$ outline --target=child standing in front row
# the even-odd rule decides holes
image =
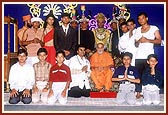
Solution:
[[[154,105],[158,105],[160,102],[160,98],[159,91],[161,86],[163,82],[163,78],[161,72],[157,69],[156,68],[157,62],[158,64],[158,59],[156,55],[154,54],[150,54],[147,59],[147,64],[149,65],[144,71],[142,75],[142,89],[144,98],[143,100],[143,104],[146,105],[151,105],[153,103]]]
[[[123,65],[118,67],[115,71],[113,77],[112,76],[112,81],[118,81],[120,85],[119,86],[119,92],[117,93],[117,97],[116,99],[118,104],[121,104],[125,102],[131,105],[135,104],[136,103],[135,88],[135,83],[140,83],[139,74],[137,68],[133,66],[131,66],[132,54],[133,53],[125,52],[123,55],[122,59],[123,63]]]
[[[52,66],[50,70],[49,87],[48,102],[49,104],[53,104],[58,100],[60,104],[65,104],[67,103],[67,99],[68,89],[71,81],[71,77],[70,68],[63,63],[65,58],[65,52],[61,50],[56,52],[56,59],[57,63],[53,66]]]

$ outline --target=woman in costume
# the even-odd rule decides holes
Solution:
[[[45,47],[48,53],[48,56],[46,60],[48,62],[53,65],[56,63],[55,59],[56,51],[54,47],[53,41],[54,37],[54,28],[58,26],[59,25],[58,21],[54,16],[52,12],[50,12],[46,17],[44,24],[44,36],[43,40],[44,44],[44,49]]]

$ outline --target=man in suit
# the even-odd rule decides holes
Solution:
[[[76,49],[77,41],[77,36],[75,31],[76,30],[72,28],[69,23],[70,23],[70,15],[67,13],[63,13],[61,17],[61,20],[63,24],[59,27],[55,29],[54,38],[54,46],[57,52],[59,50],[64,50],[65,54],[66,61],[67,60],[69,60],[74,54]]]

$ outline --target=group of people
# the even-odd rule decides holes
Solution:
[[[157,70],[156,66],[158,62],[158,58],[154,53],[153,44],[160,44],[161,38],[158,27],[148,24],[148,17],[145,12],[141,12],[138,16],[138,21],[141,26],[136,29],[135,21],[132,18],[127,21],[122,17],[118,20],[113,19],[110,23],[112,31],[104,28],[105,21],[105,17],[103,13],[98,13],[96,17],[98,28],[94,29],[93,31],[88,29],[89,20],[84,15],[79,21],[80,29],[73,28],[71,25],[72,22],[78,20],[71,20],[69,13],[62,13],[61,20],[62,24],[60,26],[51,11],[47,17],[46,17],[43,28],[40,27],[41,18],[35,17],[31,18],[31,15],[23,16],[24,25],[25,26],[18,31],[19,43],[21,47],[18,52],[18,62],[11,67],[9,75],[10,95],[9,103],[15,104],[21,101],[26,104],[39,102],[40,100],[44,103],[53,104],[58,100],[60,104],[67,104],[67,97],[74,97],[78,98],[82,96],[89,97],[91,90],[89,76],[98,92],[109,92],[112,87],[113,82],[119,82],[119,90],[117,94],[117,103],[122,103],[126,101],[129,104],[135,104],[137,98],[143,97],[143,104],[160,104],[159,89],[163,82],[162,74]],[[122,65],[116,66],[115,58],[122,58]]]

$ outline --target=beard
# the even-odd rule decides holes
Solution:
[[[33,27],[32,26],[31,23],[28,23],[27,26],[29,28]]]
[[[100,50],[96,51],[99,53],[97,54],[102,54],[103,52],[103,50],[99,51]]]

